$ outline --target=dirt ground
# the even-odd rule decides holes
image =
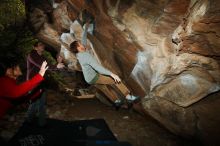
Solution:
[[[59,93],[55,93],[54,91],[50,91],[47,96],[48,100],[48,104],[47,111],[49,117],[52,118],[68,121],[101,118],[105,119],[109,126],[112,131],[119,141],[125,141],[129,142],[134,146],[184,146],[197,145],[187,140],[182,139],[174,135],[169,132],[155,121],[151,117],[143,116],[132,110],[121,109],[117,111],[112,107],[106,106],[96,99],[77,99],[73,97],[63,95]],[[1,129],[1,136],[7,139],[13,136],[18,129],[21,125],[24,119],[25,114],[25,110],[19,110],[19,112],[7,116],[2,120],[0,125]]]

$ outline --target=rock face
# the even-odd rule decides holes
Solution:
[[[187,137],[197,137],[206,143],[215,143],[219,142],[216,135],[220,135],[220,130],[218,114],[220,110],[217,106],[220,102],[216,97],[220,94],[210,94],[219,91],[220,87],[220,70],[219,66],[220,48],[220,1],[208,0],[140,0],[136,1],[132,0],[72,0],[62,1],[60,0],[57,8],[53,9],[48,12],[45,5],[35,6],[29,14],[31,16],[29,20],[38,38],[48,44],[54,47],[57,51],[61,50],[67,62],[69,62],[72,69],[79,69],[75,56],[68,51],[68,44],[60,39],[61,33],[70,33],[73,28],[74,37],[72,39],[81,39],[82,29],[80,15],[82,9],[87,8],[95,17],[95,35],[88,35],[88,45],[93,50],[91,51],[103,65],[121,76],[122,78],[131,89],[133,93],[143,97],[142,104],[145,111],[174,133]]]

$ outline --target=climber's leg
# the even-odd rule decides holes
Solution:
[[[36,115],[37,107],[37,103],[35,102],[31,103],[30,104],[27,111],[26,116],[27,122],[32,122],[33,120],[36,116],[35,113]]]
[[[115,83],[115,81],[110,77],[102,75],[99,75],[99,79],[97,80],[96,84],[106,84],[115,85],[117,88],[123,95],[126,99],[127,100],[131,102],[132,102],[138,99],[139,97],[134,96],[130,94],[130,90],[126,87],[126,85],[121,82],[122,83]]]
[[[115,85],[124,96],[125,97],[130,93],[129,89],[121,82],[122,83],[118,83],[116,84],[114,80],[110,77],[102,75],[99,75],[99,77],[96,83],[97,84],[111,85]]]

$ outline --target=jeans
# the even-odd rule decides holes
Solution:
[[[38,125],[40,126],[44,126],[46,123],[46,91],[44,91],[39,99],[38,99],[29,105],[29,107],[27,113],[27,121],[30,122],[37,116],[38,118]]]

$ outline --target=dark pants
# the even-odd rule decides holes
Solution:
[[[46,91],[44,91],[39,99],[38,99],[32,103],[30,103],[27,113],[27,121],[30,122],[36,117],[38,118],[38,122],[39,126],[44,126],[46,123]]]
[[[3,146],[8,146],[7,142],[6,141],[6,140],[1,137],[0,138],[0,145]]]

